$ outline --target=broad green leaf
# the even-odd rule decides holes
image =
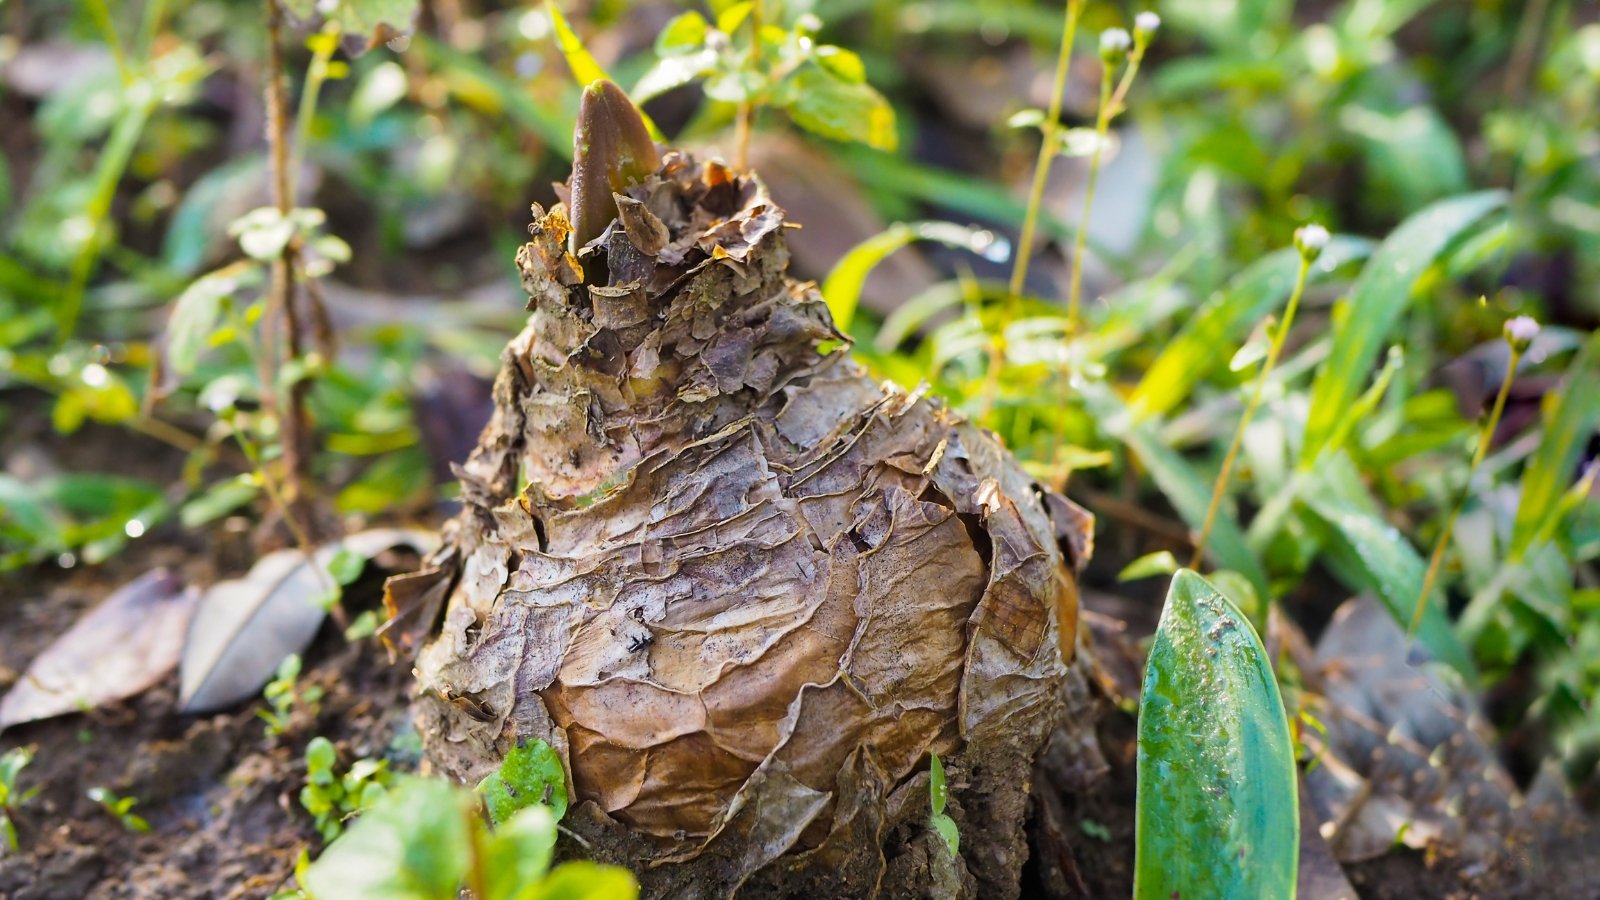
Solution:
[[[1298,252],[1292,247],[1279,250],[1258,261],[1233,278],[1195,313],[1181,331],[1164,347],[1139,384],[1128,403],[1139,420],[1171,411],[1187,397],[1193,386],[1223,359],[1223,349],[1240,342],[1257,322],[1284,304],[1292,288],[1301,262]],[[1309,280],[1325,278],[1351,262],[1366,257],[1372,245],[1364,239],[1340,236],[1333,238],[1309,272]]]
[[[710,30],[710,25],[698,11],[691,10],[674,17],[663,27],[655,42],[655,49],[658,55],[665,56],[689,52],[703,48]]]
[[[1296,886],[1299,828],[1297,778],[1293,747],[1274,672],[1261,642],[1244,616],[1226,597],[1193,571],[1185,569],[1174,575],[1147,662],[1138,721],[1135,900],[1169,900],[1174,897],[1293,898]]]
[[[558,45],[579,87],[585,87],[601,80],[612,80],[593,57],[573,30],[555,0],[546,0],[545,7],[550,17]],[[650,117],[640,109],[640,114],[653,140],[664,141],[663,135]]]
[[[716,51],[710,48],[693,52],[664,56],[638,80],[630,94],[635,103],[643,103],[655,97],[700,78],[715,72],[718,59]]]
[[[306,871],[303,885],[314,896],[331,900],[360,897],[366,900],[454,900],[467,871],[475,812],[469,794],[445,780],[406,777],[356,820]]]
[[[215,253],[223,242],[219,219],[223,206],[238,196],[249,196],[249,191],[265,180],[266,159],[262,154],[249,154],[219,166],[199,178],[184,193],[172,215],[162,243],[162,257],[175,274],[192,275]]]
[[[357,84],[352,94],[348,108],[351,123],[363,127],[370,125],[376,117],[406,97],[409,81],[406,70],[393,60],[386,60],[367,72]]]
[[[1306,489],[1301,498],[1306,509],[1328,529],[1328,540],[1324,542],[1324,559],[1350,589],[1374,593],[1403,630],[1410,623],[1423,582],[1426,564],[1404,535],[1374,512],[1343,496],[1351,490],[1366,491],[1352,485],[1320,482]],[[1473,662],[1460,641],[1443,609],[1430,598],[1416,637],[1434,657],[1456,669],[1470,681],[1475,678]]]
[[[241,261],[202,276],[191,283],[176,300],[168,321],[166,335],[166,354],[173,371],[181,375],[191,374],[198,364],[200,354],[208,345],[221,319],[224,300],[241,290],[259,283],[261,279],[261,268],[253,263]]]
[[[841,47],[830,45],[820,45],[815,48],[812,58],[825,69],[847,82],[857,84],[864,84],[866,79],[865,67],[859,55]]]
[[[1542,413],[1542,435],[1540,445],[1523,473],[1520,499],[1514,522],[1510,551],[1512,559],[1521,558],[1558,509],[1563,494],[1573,479],[1578,461],[1600,422],[1600,391],[1594,388],[1600,381],[1600,335],[1586,341],[1569,366],[1563,388],[1549,391],[1545,396]]]
[[[563,816],[568,806],[565,772],[558,754],[547,742],[535,739],[518,746],[508,753],[498,769],[480,782],[476,790],[483,796],[491,821],[498,825],[524,809],[537,805],[547,806],[557,821]]]
[[[589,861],[573,861],[560,864],[543,880],[531,888],[516,895],[516,900],[636,900],[639,893],[637,883],[630,872],[620,867],[601,864]]]
[[[872,269],[890,254],[916,240],[933,240],[954,247],[968,250],[994,261],[1004,260],[1010,253],[1009,244],[986,229],[972,228],[941,221],[925,221],[910,223],[896,223],[884,231],[856,245],[842,257],[824,281],[820,288],[836,326],[842,331],[847,331],[853,321],[863,286]]]
[[[484,846],[481,869],[485,875],[484,896],[481,900],[508,900],[521,896],[534,889],[549,871],[558,831],[555,819],[547,807],[536,805],[523,809],[496,827]]]
[[[782,104],[796,124],[808,131],[830,139],[858,142],[878,150],[893,151],[898,143],[894,112],[886,99],[869,85],[847,80],[821,64],[802,65],[787,81]]]
[[[1400,111],[1384,111],[1353,103],[1343,106],[1337,119],[1345,130],[1358,137],[1364,146],[1375,197],[1385,201],[1384,206],[1404,210],[1416,209],[1431,201],[1463,191],[1468,185],[1464,154],[1455,133],[1435,110],[1427,106],[1414,106]]]
[[[1380,349],[1408,305],[1417,280],[1462,232],[1505,203],[1506,194],[1496,189],[1439,201],[1409,218],[1380,245],[1354,284],[1342,322],[1336,328],[1331,354],[1320,369],[1313,385],[1310,411],[1301,456],[1302,465],[1312,465],[1368,379]]]

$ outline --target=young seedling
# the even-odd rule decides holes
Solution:
[[[570,186],[570,219],[572,230],[570,249],[574,254],[599,235],[619,213],[613,195],[644,179],[660,165],[660,156],[639,112],[618,86],[608,80],[591,83],[583,93],[577,127],[574,134],[574,164]]]
[[[110,815],[114,818],[129,832],[140,834],[148,833],[152,828],[146,820],[130,810],[139,802],[132,796],[120,797],[106,787],[93,787],[86,792],[89,799],[98,804]]]
[[[1291,327],[1313,263],[1318,259],[1331,237],[1326,229],[1313,223],[1296,231],[1294,241],[1300,260],[1294,287],[1286,306],[1282,322],[1273,329],[1264,363],[1223,460],[1188,568],[1198,570],[1204,554],[1205,547],[1227,489],[1245,432],[1262,399],[1265,387],[1278,360]]]
[[[956,822],[945,812],[949,793],[944,766],[937,753],[931,754],[930,773],[930,824],[943,840],[952,857],[959,856],[960,835]]]
[[[334,841],[343,831],[345,821],[373,805],[385,792],[392,779],[387,760],[366,758],[355,760],[343,774],[336,772],[338,759],[335,747],[327,738],[318,735],[308,743],[305,756],[307,767],[306,783],[299,794],[300,804],[314,817],[317,830],[326,842]]]
[[[258,714],[266,723],[266,733],[269,738],[284,734],[288,729],[297,707],[307,709],[314,716],[319,708],[324,692],[322,688],[314,685],[300,690],[297,683],[302,670],[302,660],[298,654],[290,654],[280,663],[275,678],[263,689],[263,696],[271,708],[258,710]]]
[[[14,852],[19,848],[14,820],[17,811],[31,800],[40,790],[39,785],[26,791],[19,789],[18,778],[21,772],[32,761],[33,753],[28,747],[16,747],[0,756],[0,847]]]

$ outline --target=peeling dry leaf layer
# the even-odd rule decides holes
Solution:
[[[465,505],[433,567],[405,584],[409,596],[452,582],[441,630],[421,654],[422,728],[432,762],[458,778],[477,780],[522,738],[544,738],[565,755],[576,805],[566,823],[594,845],[585,853],[631,866],[652,896],[907,894],[947,877],[986,897],[1014,896],[1026,848],[1022,833],[1031,763],[1052,731],[1071,726],[1064,699],[1077,631],[1074,568],[1087,553],[1088,515],[1031,482],[992,438],[932,399],[869,380],[844,349],[814,286],[787,280],[783,214],[756,179],[670,152],[658,171],[614,197],[618,216],[573,255],[563,206],[537,214],[519,261],[533,316],[508,349],[496,389],[497,412],[460,474]],[[929,752],[949,760],[952,814],[962,828],[960,872],[939,875],[926,813]]]

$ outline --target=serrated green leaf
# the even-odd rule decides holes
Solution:
[[[338,585],[347,586],[353,583],[360,575],[367,563],[367,558],[359,552],[346,547],[341,547],[328,562],[328,571]]]
[[[669,91],[715,72],[718,59],[716,51],[711,49],[702,49],[697,51],[664,56],[641,77],[629,94],[635,103],[642,103]]]
[[[1299,833],[1297,773],[1284,709],[1270,661],[1249,622],[1219,591],[1193,571],[1184,569],[1174,576],[1147,663],[1138,722],[1135,900],[1168,900],[1172,897],[1235,897],[1292,898],[1295,892]]]
[[[508,753],[498,769],[480,782],[476,789],[482,796],[492,822],[498,824],[508,820],[519,811],[534,805],[547,805],[558,822],[568,807],[565,773],[559,756],[549,744],[541,740],[531,740],[517,747]]]
[[[894,151],[898,142],[893,109],[882,95],[868,85],[849,81],[817,63],[801,66],[789,79],[783,105],[797,125],[811,132],[830,139],[857,142],[879,150]]]
[[[664,26],[655,41],[655,51],[662,56],[680,54],[702,49],[710,32],[710,23],[697,11],[691,10],[674,17]]]
[[[240,290],[259,282],[261,273],[258,265],[241,261],[204,275],[192,282],[175,301],[168,321],[166,335],[166,357],[173,371],[181,375],[189,375],[196,368],[201,352],[207,347],[220,321],[224,300]]]
[[[1129,405],[1137,419],[1145,419],[1175,409],[1201,379],[1223,359],[1218,348],[1229,347],[1243,339],[1253,325],[1282,304],[1292,290],[1301,260],[1295,248],[1286,248],[1266,256],[1237,275],[1199,309],[1178,334],[1162,350],[1130,398]],[[1354,260],[1364,259],[1370,251],[1371,243],[1359,238],[1339,236],[1332,239],[1307,276],[1311,280],[1322,280]]]
[[[1455,197],[1434,204],[1410,217],[1379,246],[1353,286],[1346,313],[1335,331],[1332,350],[1316,376],[1301,455],[1301,466],[1313,464],[1370,377],[1379,351],[1410,302],[1414,284],[1459,235],[1506,202],[1506,193],[1496,190]]]

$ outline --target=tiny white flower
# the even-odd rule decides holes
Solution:
[[[1503,333],[1507,342],[1519,353],[1527,349],[1540,331],[1540,324],[1530,316],[1522,315],[1506,321],[1503,327]]]
[[[1327,245],[1330,239],[1330,234],[1324,227],[1318,224],[1310,224],[1296,230],[1294,241],[1296,248],[1303,258],[1309,261],[1316,259]]]
[[[1134,22],[1134,34],[1140,38],[1147,41],[1159,28],[1161,24],[1161,19],[1159,15],[1151,11],[1143,11],[1136,16]]]
[[[1127,30],[1120,28],[1110,28],[1101,33],[1099,46],[1102,59],[1108,62],[1120,61],[1127,53],[1132,44],[1132,39]]]

